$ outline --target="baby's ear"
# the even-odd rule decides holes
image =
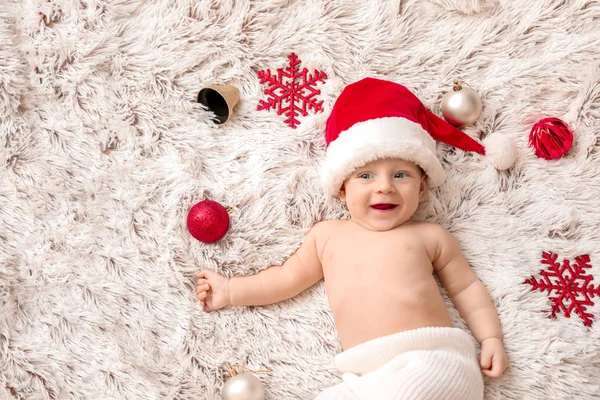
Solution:
[[[345,186],[345,184],[342,184],[342,186],[339,191],[339,193],[338,195],[341,202],[345,203],[346,199]]]
[[[423,202],[426,198],[427,190],[427,175],[424,173],[422,173],[419,191],[419,202]]]

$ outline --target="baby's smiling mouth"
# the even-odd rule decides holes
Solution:
[[[396,204],[384,203],[378,203],[380,204],[376,204],[369,206],[372,208],[379,211],[387,211],[395,209],[397,206]]]

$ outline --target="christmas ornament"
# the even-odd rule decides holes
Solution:
[[[200,103],[215,114],[214,122],[219,125],[228,121],[233,112],[233,110],[239,100],[239,91],[235,86],[229,85],[222,85],[218,86],[208,86],[200,90],[197,98],[199,103]]]
[[[572,145],[573,139],[573,134],[566,123],[558,118],[551,117],[542,119],[534,125],[530,133],[529,140],[530,145],[534,148],[537,156],[548,160],[560,158],[568,152]]]
[[[265,391],[261,381],[254,375],[248,372],[244,372],[227,380],[221,392],[223,400],[265,400]]]
[[[270,370],[260,370],[254,371],[244,366],[237,364],[236,365],[227,367],[230,378],[226,381],[221,393],[223,400],[265,400],[265,390],[261,381],[254,375],[250,372],[273,372]],[[247,371],[240,373],[236,367],[239,367]]]
[[[453,90],[445,94],[442,101],[442,112],[444,117],[448,122],[457,127],[462,127],[473,124],[480,116],[482,109],[482,105],[481,100],[475,91],[471,88],[465,88],[460,84],[458,80],[454,80]]]
[[[542,292],[547,291],[549,295],[554,294],[556,296],[549,296],[552,306],[549,317],[556,318],[558,313],[563,312],[568,319],[573,311],[582,319],[585,326],[591,327],[593,315],[586,308],[595,304],[592,299],[596,296],[600,297],[600,284],[596,286],[590,283],[594,277],[590,274],[586,275],[585,269],[591,268],[589,255],[581,255],[575,258],[575,262],[572,266],[569,260],[563,260],[562,265],[556,262],[558,255],[548,252],[543,252],[541,263],[549,266],[547,271],[541,269],[540,273],[542,277],[539,281],[533,276],[523,282],[532,286],[532,291],[538,290]]]
[[[325,72],[315,70],[314,75],[307,74],[308,70],[305,68],[300,71],[298,66],[302,63],[293,52],[289,57],[289,66],[283,70],[279,68],[276,75],[272,75],[270,69],[258,71],[258,75],[261,84],[266,84],[269,86],[264,90],[264,94],[268,96],[266,101],[260,99],[257,109],[258,111],[276,109],[278,115],[284,114],[287,118],[284,122],[294,129],[299,125],[298,115],[307,116],[307,109],[311,109],[316,113],[323,111],[323,101],[317,101],[316,96],[322,92],[316,86],[318,82],[324,83],[327,76]],[[285,81],[284,82],[284,78],[289,78]]]
[[[226,209],[220,204],[211,200],[205,200],[198,203],[191,208],[187,217],[187,226],[191,235],[198,240],[207,243],[212,243],[222,238],[229,228],[229,215]]]

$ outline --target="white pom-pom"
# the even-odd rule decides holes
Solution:
[[[517,158],[517,150],[515,142],[511,137],[497,133],[492,133],[482,141],[485,148],[486,157],[497,170],[505,170],[511,167],[515,162]]]

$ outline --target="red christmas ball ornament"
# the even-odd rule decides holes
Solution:
[[[229,228],[229,215],[226,209],[220,203],[210,200],[203,200],[192,207],[188,213],[187,222],[188,229],[191,235],[198,240],[207,243],[212,243],[222,238]]]
[[[565,122],[560,119],[553,117],[542,119],[534,125],[530,133],[529,140],[530,145],[534,148],[537,156],[548,160],[552,159],[556,159],[561,157],[568,152],[572,145],[573,139],[573,133]]]

